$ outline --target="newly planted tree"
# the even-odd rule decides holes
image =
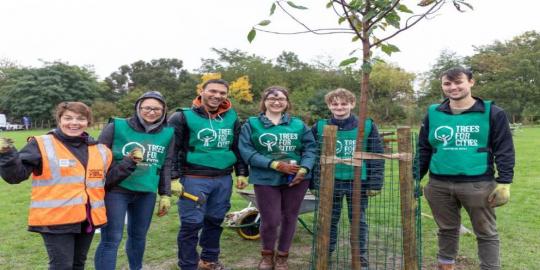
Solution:
[[[294,23],[302,26],[305,30],[294,32],[284,32],[266,29],[271,24],[271,20],[265,19],[252,28],[247,37],[252,43],[258,31],[279,34],[297,34],[310,33],[319,35],[336,34],[347,34],[351,36],[353,42],[360,42],[358,49],[351,52],[351,57],[341,62],[340,66],[346,66],[361,61],[361,79],[359,113],[359,125],[356,146],[356,153],[363,149],[362,140],[364,132],[364,123],[367,113],[367,104],[369,89],[369,81],[373,63],[373,50],[378,49],[389,55],[399,51],[399,47],[389,42],[392,38],[416,25],[420,21],[429,18],[440,10],[446,3],[452,3],[458,11],[463,11],[463,7],[473,8],[463,0],[420,0],[416,13],[402,2],[407,2],[415,4],[411,1],[389,0],[332,0],[326,3],[326,7],[332,10],[337,19],[338,27],[320,28],[312,28],[293,14],[292,10],[307,10],[308,7],[297,4],[298,1],[288,1],[278,0],[271,5],[270,16],[272,16],[278,8],[292,19]],[[352,269],[360,269],[359,246],[360,203],[361,185],[360,179],[361,167],[355,167],[353,199],[353,213],[351,233]],[[354,56],[358,50],[360,57]]]

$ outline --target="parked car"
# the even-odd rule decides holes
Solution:
[[[5,114],[0,114],[0,130],[6,130],[7,123],[6,116]]]
[[[25,127],[21,124],[14,124],[7,122],[5,130],[23,130],[24,128]]]

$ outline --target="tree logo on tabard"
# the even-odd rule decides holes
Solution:
[[[204,142],[204,146],[207,147],[209,146],[209,143],[217,139],[217,134],[215,130],[208,128],[206,128],[201,130],[197,133],[197,139]]]
[[[447,146],[448,142],[450,142],[454,134],[454,130],[451,127],[447,126],[441,126],[436,129],[435,130],[434,135],[435,139],[443,142],[443,146]]]
[[[340,154],[343,150],[343,144],[342,142],[338,140],[337,142],[336,140],[336,154]]]
[[[265,133],[259,136],[259,143],[267,147],[267,151],[271,152],[273,151],[272,146],[276,145],[278,140],[277,136],[275,134],[269,133]]]
[[[123,156],[128,156],[131,151],[135,148],[140,148],[142,151],[142,155],[144,156],[146,152],[146,151],[145,147],[141,144],[137,142],[130,142],[128,143],[127,143],[123,146],[121,151]]]

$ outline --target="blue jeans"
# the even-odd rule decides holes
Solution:
[[[332,214],[330,237],[330,252],[334,252],[338,239],[338,225],[341,215],[342,206],[344,196],[347,202],[347,205],[349,224],[351,224],[352,218],[352,203],[353,181],[334,180],[334,192]],[[362,187],[361,194],[361,205],[360,228],[360,255],[362,259],[367,261],[367,256],[368,226],[366,216],[366,212],[368,204],[367,192],[364,187]]]
[[[181,178],[181,183],[183,184],[185,192],[198,196],[203,196],[207,199],[205,204],[199,205],[192,201],[182,197],[178,202],[180,217],[180,229],[177,237],[178,251],[178,266],[183,270],[191,270],[197,269],[199,259],[199,255],[196,249],[198,244],[202,247],[200,259],[210,262],[217,262],[220,251],[220,237],[223,229],[221,225],[226,213],[230,210],[230,200],[232,189],[232,177],[229,175],[210,178],[205,178],[185,176]]]
[[[97,248],[95,256],[95,268],[98,270],[114,270],[116,266],[117,251],[123,235],[124,221],[126,212],[128,216],[127,231],[128,236],[126,244],[126,252],[130,269],[141,269],[145,248],[146,237],[152,217],[156,200],[156,193],[124,193],[115,191],[106,193],[105,200],[108,222],[106,226],[101,229],[101,240]]]

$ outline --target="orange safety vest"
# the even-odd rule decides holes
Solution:
[[[32,191],[28,222],[29,226],[45,226],[80,223],[87,218],[86,204],[90,205],[91,220],[94,226],[104,225],[107,221],[104,199],[105,193],[104,186],[106,173],[111,164],[112,156],[111,152],[105,145],[101,144],[88,146],[88,162],[86,169],[74,155],[61,142],[51,135],[35,136],[42,158],[42,171],[41,175],[32,174]]]

